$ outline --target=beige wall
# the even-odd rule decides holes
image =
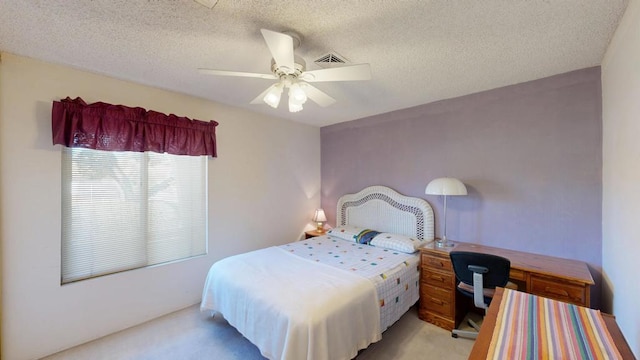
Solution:
[[[300,236],[319,203],[320,175],[320,137],[318,128],[257,114],[183,95],[4,53],[0,65],[0,224],[2,264],[2,358],[14,360],[37,358],[145,321],[199,302],[206,272],[212,263],[225,256],[294,240]],[[61,147],[51,145],[50,114],[52,100],[79,96],[88,102],[100,101],[141,107],[203,120],[218,120],[218,159],[209,159],[209,255],[200,258],[112,275],[63,286],[60,285],[60,231]]]
[[[602,65],[603,121],[603,264],[605,282],[603,300],[617,318],[619,324],[636,357],[640,357],[640,308],[637,304],[640,298],[638,259],[640,252],[640,65],[640,0],[631,0],[624,16],[607,51]]]

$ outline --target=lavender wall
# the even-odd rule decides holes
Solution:
[[[434,178],[448,176],[460,178],[468,188],[469,196],[448,198],[447,237],[451,239],[580,260],[588,262],[597,285],[592,292],[592,305],[599,307],[601,270],[602,140],[602,122],[600,68],[594,67],[542,79],[321,128],[321,151],[322,205],[331,223],[335,223],[336,201],[342,194],[356,192],[369,185],[386,185],[406,195],[425,198],[434,208],[436,215],[436,235],[442,235],[441,218],[443,203],[441,198],[423,194],[427,183]]]

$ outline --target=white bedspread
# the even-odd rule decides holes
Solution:
[[[419,271],[420,253],[408,254],[393,250],[361,244],[345,240],[329,235],[325,235],[286,244],[279,246],[283,250],[308,260],[337,268],[366,278],[374,284],[378,298],[381,321],[381,330],[384,331],[401,317],[419,298]]]
[[[357,355],[357,351],[381,339],[380,320],[377,296],[373,283],[365,278],[327,265],[306,260],[277,247],[268,248],[226,258],[215,263],[209,271],[204,289],[201,310],[212,310],[221,313],[228,322],[260,349],[262,355],[270,359],[313,360],[329,359],[334,360],[351,359]]]

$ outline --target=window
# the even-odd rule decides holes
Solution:
[[[207,158],[203,156],[182,156],[149,152],[120,152],[75,148],[64,148],[62,163],[62,267],[61,280],[63,284],[85,279],[206,254],[207,222]]]

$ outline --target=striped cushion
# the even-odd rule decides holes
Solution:
[[[620,359],[621,357],[607,329],[602,316],[599,311],[537,296],[512,290],[505,289],[489,349],[487,359]]]

